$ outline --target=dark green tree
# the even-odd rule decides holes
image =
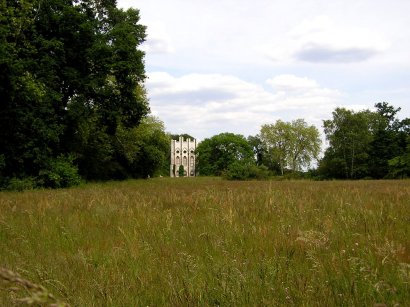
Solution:
[[[401,155],[393,158],[388,161],[389,171],[388,176],[391,178],[406,178],[410,177],[410,140],[408,141],[409,145],[407,147],[406,151]]]
[[[397,116],[401,109],[399,108],[395,108],[386,102],[384,102],[375,104],[377,114],[379,115],[379,120],[374,131],[374,138],[370,145],[369,158],[369,172],[371,177],[376,178],[383,178],[392,173],[388,170],[392,169],[389,161],[395,157],[399,157],[405,153],[407,144],[408,131],[406,131],[408,118],[400,121]],[[402,161],[400,158],[395,161]]]
[[[330,145],[327,149],[323,158],[319,164],[319,174],[324,177],[335,178],[361,178],[369,176],[373,178],[396,177],[402,177],[406,172],[406,152],[409,140],[408,136],[410,132],[410,119],[398,120],[397,115],[400,110],[384,102],[375,104],[376,111],[373,112],[368,110],[356,112],[342,108],[337,108],[333,113],[333,119],[324,121],[325,133]]]
[[[256,163],[258,166],[263,164],[264,160],[264,158],[266,155],[267,151],[259,135],[255,135],[257,136],[248,136],[247,140],[250,146],[252,147],[255,159],[256,159]]]
[[[153,116],[149,116],[144,118],[138,127],[131,129],[117,129],[117,144],[120,148],[116,149],[121,155],[121,159],[126,161],[122,164],[126,166],[125,170],[128,177],[140,178],[145,178],[160,175],[169,175],[169,160],[170,138],[168,134],[166,134],[163,122]]]
[[[252,148],[244,136],[238,134],[228,133],[222,133],[203,140],[197,147],[196,153],[197,155],[197,167],[200,174],[206,176],[220,176],[223,172],[227,170],[230,165],[235,162],[250,163],[254,163],[254,156]]]
[[[143,84],[145,77],[143,57],[144,53],[137,47],[145,40],[145,27],[139,24],[139,11],[134,9],[124,10],[116,8],[116,0],[22,0],[18,1],[0,1],[0,95],[1,99],[0,128],[0,155],[4,157],[3,178],[38,176],[42,170],[49,168],[53,161],[63,154],[74,158],[71,163],[78,163],[80,173],[91,179],[110,178],[125,166],[117,159],[115,134],[119,126],[129,129],[137,126],[149,111]]]
[[[344,108],[338,108],[332,113],[333,119],[324,121],[324,130],[330,146],[320,164],[320,170],[326,170],[336,169],[333,167],[337,164],[340,169],[335,173],[325,175],[338,178],[361,178],[369,175],[368,165],[370,145],[373,139],[373,132],[378,121],[378,115],[367,110],[358,112],[351,111]],[[343,176],[341,176],[341,168],[343,171]]]

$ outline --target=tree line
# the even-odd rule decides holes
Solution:
[[[357,112],[343,108],[336,108],[332,114],[332,119],[323,121],[323,127],[328,145],[324,153],[323,157],[319,157],[321,150],[321,141],[319,132],[316,127],[308,125],[302,118],[289,122],[277,121],[273,124],[267,124],[262,126],[258,135],[246,138],[242,135],[227,133],[223,133],[205,140],[199,144],[197,149],[198,171],[202,175],[224,176],[229,179],[266,178],[270,176],[305,177],[317,179],[359,179],[404,178],[410,176],[410,118],[401,120],[396,117],[401,108],[396,108],[385,102],[375,104],[375,111],[365,110]],[[316,165],[311,164],[316,161]]]
[[[399,120],[397,115],[401,109],[384,102],[375,104],[376,111],[365,110],[357,112],[338,107],[332,114],[332,119],[322,122],[329,145],[319,163],[318,174],[325,178],[342,178],[349,179],[372,178],[378,179],[383,178],[402,178],[410,176],[410,118]]]
[[[83,181],[135,178],[169,174],[170,140],[179,136],[166,133],[163,122],[151,114],[144,84],[145,78],[144,53],[140,48],[146,37],[146,27],[140,24],[139,10],[133,9],[124,10],[116,7],[116,0],[22,0],[0,2],[0,189],[22,189],[36,187],[65,187],[78,184]],[[197,148],[197,169],[200,175],[224,176],[231,179],[264,178],[274,175],[286,176],[305,175],[326,179],[335,178],[355,179],[364,178],[402,178],[410,176],[410,120],[396,118],[400,110],[384,102],[376,104],[376,111],[363,110],[359,112],[338,108],[332,114],[333,118],[323,122],[324,131],[329,145],[320,159],[321,141],[319,131],[300,118],[291,122],[278,121],[262,126],[258,135],[247,137],[231,133],[222,133],[202,141]]]

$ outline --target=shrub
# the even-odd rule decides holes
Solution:
[[[78,167],[73,164],[74,158],[72,155],[66,156],[62,155],[52,160],[48,163],[48,168],[40,171],[39,182],[42,186],[54,188],[61,188],[79,185],[82,181],[80,176],[78,173]]]
[[[22,179],[18,178],[11,178],[6,187],[7,190],[13,191],[17,191],[30,190],[35,188],[36,187],[36,183],[35,178],[31,177],[27,177]]]
[[[178,171],[179,178],[180,177],[184,177],[185,175],[184,166],[182,165],[180,165]]]
[[[243,180],[256,179],[261,180],[269,178],[269,171],[267,167],[263,166],[257,166],[253,164],[240,161],[235,161],[229,165],[227,170],[223,174],[223,178],[230,180]]]

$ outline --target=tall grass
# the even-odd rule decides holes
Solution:
[[[211,178],[160,178],[148,180],[93,184],[71,189],[0,193],[0,266],[18,273],[23,277],[47,288],[56,298],[73,306],[155,306],[216,305],[252,306],[261,305],[337,306],[408,305],[410,300],[410,181],[311,182],[307,181],[260,182],[234,182]],[[28,294],[13,292],[0,282],[0,305],[14,305],[17,298]]]

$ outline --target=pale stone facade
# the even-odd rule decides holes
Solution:
[[[196,162],[196,158],[195,153],[197,143],[195,139],[190,139],[184,140],[184,138],[180,136],[179,140],[171,140],[171,152],[170,175],[172,177],[179,177],[179,168],[182,164],[184,168],[184,173],[186,177],[194,177],[196,174],[195,166]]]

